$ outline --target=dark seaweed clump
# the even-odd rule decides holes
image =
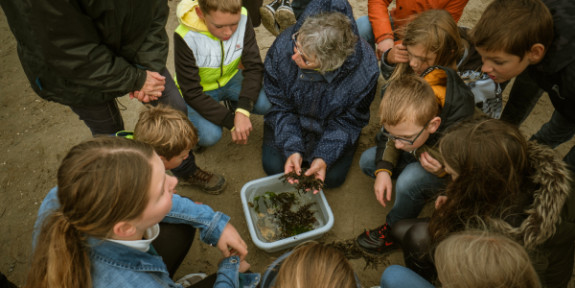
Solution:
[[[300,171],[299,175],[294,171],[290,172],[279,177],[280,181],[281,179],[283,183],[288,183],[288,179],[291,178],[298,181],[293,185],[299,193],[303,192],[312,191],[319,191],[323,189],[324,183],[322,180],[318,179],[313,175],[305,176],[306,169],[305,168]]]

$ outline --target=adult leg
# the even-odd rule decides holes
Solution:
[[[162,258],[168,269],[170,277],[173,277],[175,273],[183,261],[189,250],[193,242],[196,230],[194,227],[186,224],[182,224],[160,223],[160,233],[156,239],[151,243],[157,252]]]
[[[394,205],[388,214],[386,218],[388,224],[392,225],[399,220],[406,219],[416,218],[419,214],[428,200],[435,195],[438,190],[446,186],[447,182],[446,178],[440,178],[426,171],[419,162],[414,162],[407,165],[399,175],[395,185],[395,200]]]
[[[78,115],[80,119],[88,126],[93,136],[102,135],[112,135],[119,131],[124,130],[124,126],[123,119],[118,108],[117,100],[115,99],[101,104],[83,105],[80,104],[76,105],[70,105],[71,110]]]
[[[375,36],[374,36],[372,27],[370,22],[368,16],[362,16],[357,19],[356,22],[358,28],[359,36],[369,43],[370,47],[374,48],[375,46]]]
[[[555,111],[552,115],[550,120],[542,126],[538,132],[532,136],[530,140],[536,140],[537,142],[554,148],[563,143],[571,139],[575,134],[575,122],[573,122],[563,116],[559,112]]]
[[[343,155],[337,160],[327,169],[324,183],[326,188],[335,188],[340,186],[344,183],[347,174],[352,163],[354,154],[357,149],[357,144],[351,147],[346,151],[344,151]]]
[[[254,28],[260,26],[261,22],[261,18],[259,10],[263,3],[263,0],[242,0],[242,6],[246,7],[250,19]]]
[[[385,288],[435,288],[432,284],[423,278],[413,271],[405,267],[398,265],[391,265],[385,269],[380,281],[380,287]]]
[[[543,92],[536,83],[536,82],[532,80],[526,69],[525,71],[516,77],[511,92],[510,90],[509,98],[503,109],[500,119],[509,123],[519,126],[526,119],[533,109]]]
[[[270,133],[274,132],[270,129],[272,128],[264,127],[264,141],[262,147],[262,164],[265,172],[269,175],[273,175],[281,173],[284,173],[284,166],[286,160],[282,153],[272,146],[271,141],[266,139],[266,137],[270,137]]]
[[[297,20],[302,15],[305,10],[307,6],[312,0],[293,0],[291,4],[295,17]]]

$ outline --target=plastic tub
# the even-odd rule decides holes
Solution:
[[[295,189],[291,184],[283,182],[278,178],[284,174],[279,174],[253,180],[245,184],[241,191],[241,200],[248,227],[252,240],[257,247],[267,252],[274,252],[293,247],[302,242],[318,238],[327,232],[333,227],[334,219],[332,211],[322,191],[312,196],[316,203],[317,211],[316,216],[319,223],[318,227],[310,231],[276,241],[270,242],[264,240],[256,226],[257,220],[257,216],[253,210],[249,207],[248,202],[253,202],[255,197],[263,194],[267,191],[272,191],[276,193],[295,191]]]

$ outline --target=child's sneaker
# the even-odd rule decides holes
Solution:
[[[295,14],[294,13],[290,3],[289,0],[281,0],[281,5],[276,9],[275,16],[275,20],[279,26],[279,33],[283,32],[285,29],[295,24],[296,22]]]
[[[356,242],[359,247],[366,252],[373,254],[382,254],[396,249],[396,246],[394,242],[391,238],[390,232],[391,230],[390,226],[387,223],[377,228],[372,230],[366,230],[356,238]]]
[[[272,2],[264,6],[260,7],[260,11],[261,21],[263,25],[269,32],[275,36],[279,35],[280,31],[280,27],[276,22],[276,12],[282,3],[282,0],[275,0]]]
[[[216,195],[220,194],[225,187],[226,181],[223,175],[213,173],[205,171],[197,167],[195,171],[191,176],[186,179],[182,179],[182,182],[201,188],[205,193]]]
[[[181,285],[185,288],[190,287],[195,284],[207,277],[208,276],[204,273],[194,273],[186,275],[185,276],[176,281],[176,283]]]

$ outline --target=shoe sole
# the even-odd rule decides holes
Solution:
[[[284,7],[280,7],[276,12],[275,17],[275,21],[278,23],[279,27],[280,33],[284,31],[287,28],[295,24],[296,22],[295,16],[292,9],[290,8]]]
[[[280,32],[276,24],[275,16],[271,8],[268,5],[260,7],[260,12],[261,22],[264,27],[273,35],[275,36],[279,35]]]

